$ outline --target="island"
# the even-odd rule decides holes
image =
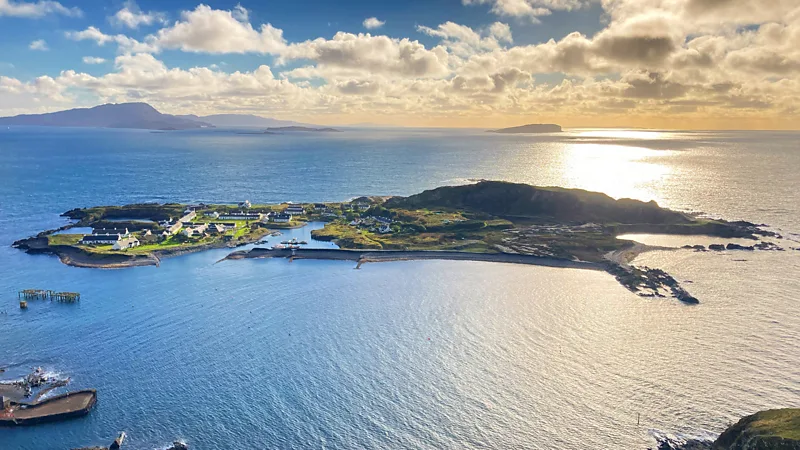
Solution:
[[[285,126],[283,127],[273,127],[267,128],[267,131],[274,132],[309,132],[336,133],[342,131],[336,129],[327,127],[323,128],[318,128],[299,126]]]
[[[191,119],[184,116],[177,116],[161,113],[147,103],[123,103],[121,104],[106,104],[88,108],[80,108],[44,114],[21,115],[10,117],[0,117],[0,125],[4,126],[13,125],[63,127],[124,128],[159,130],[180,130],[206,128],[214,126],[206,122]]]
[[[309,221],[325,221],[325,227],[311,231],[315,240],[335,242],[340,249],[312,249],[295,242],[230,253],[228,260],[275,257],[347,260],[359,263],[416,259],[472,260],[602,270],[612,274],[622,285],[641,296],[658,297],[672,296],[687,303],[698,303],[671,275],[659,269],[635,266],[629,263],[648,246],[616,237],[628,233],[699,235],[756,240],[776,234],[749,222],[709,219],[660,207],[656,202],[612,198],[602,193],[556,187],[542,187],[498,181],[480,181],[474,184],[440,187],[407,197],[364,196],[345,202],[251,205],[249,201],[228,205],[145,204],[74,209],[63,214],[76,222],[12,244],[28,253],[54,253],[66,264],[83,267],[115,268],[142,265],[158,265],[161,258],[212,248],[233,247],[258,242],[281,228],[304,226]],[[778,250],[774,243],[762,241],[752,246],[722,247],[727,249]],[[93,227],[92,234],[71,234],[70,228]]]
[[[505,134],[547,133],[555,133],[562,132],[561,126],[554,124],[527,124],[527,125],[505,128],[494,130],[489,130],[489,132]]]

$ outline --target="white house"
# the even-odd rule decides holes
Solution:
[[[249,209],[252,206],[250,201],[248,200],[246,200],[237,204],[241,208]]]
[[[302,205],[289,205],[284,211],[285,214],[294,215],[304,215],[305,211]]]
[[[205,233],[208,229],[209,225],[207,224],[201,224],[183,228],[182,232],[185,236],[190,237],[197,235],[201,235]]]
[[[382,234],[391,233],[391,228],[388,224],[384,224],[377,230]]]
[[[167,222],[162,224],[166,230],[162,232],[162,236],[168,237],[178,232],[183,226],[183,222],[178,221],[174,223]]]
[[[217,219],[221,216],[220,215],[218,212],[214,211],[207,211],[203,213],[205,217],[209,217],[213,219]]]
[[[116,244],[123,237],[118,234],[93,234],[84,236],[79,243],[86,245],[101,245]]]
[[[138,239],[134,237],[127,237],[122,239],[121,239],[114,243],[113,248],[115,250],[119,250],[131,248],[141,245]]]
[[[185,223],[186,222],[190,222],[194,219],[196,218],[197,214],[195,211],[190,211],[178,220],[180,221],[179,222]]]
[[[251,221],[260,220],[263,216],[262,214],[258,213],[234,212],[220,214],[218,218],[221,220],[246,220]]]
[[[291,215],[287,214],[275,214],[271,216],[272,221],[278,223],[286,223],[290,222],[291,218]]]

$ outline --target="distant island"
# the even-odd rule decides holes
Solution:
[[[80,108],[51,113],[13,116],[0,118],[0,126],[18,125],[33,126],[72,127],[120,128],[160,130],[180,130],[213,127],[211,124],[186,118],[161,113],[151,106],[145,103],[125,103],[121,104],[106,104],[90,108]]]
[[[527,124],[527,125],[505,128],[494,130],[489,130],[489,132],[505,134],[513,134],[536,133],[549,133],[562,132],[561,126],[554,124]]]
[[[332,128],[317,128],[298,126],[288,126],[284,127],[277,127],[267,128],[267,131],[272,132],[340,132],[342,131]]]
[[[218,114],[214,115],[201,116],[191,115],[177,116],[196,121],[208,123],[219,128],[239,128],[243,127],[250,128],[280,127],[299,126],[314,126],[293,121],[269,118],[248,114]]]
[[[339,131],[291,121],[280,120],[245,114],[224,114],[204,116],[190,115],[175,115],[163,114],[147,103],[123,103],[119,104],[106,104],[90,108],[79,108],[50,113],[21,115],[0,118],[0,126],[39,126],[143,129],[163,131],[208,128],[257,128],[272,127],[268,130],[283,131]]]
[[[13,246],[29,253],[55,254],[66,264],[84,267],[112,268],[159,264],[161,258],[213,248],[233,247],[258,242],[278,229],[303,226],[309,221],[326,222],[324,228],[311,231],[314,239],[335,242],[341,249],[309,249],[298,243],[231,253],[227,259],[278,257],[351,260],[359,263],[408,259],[456,259],[569,267],[607,271],[628,289],[643,296],[656,297],[670,295],[690,304],[699,302],[662,270],[631,266],[630,262],[646,246],[615,237],[627,233],[658,233],[755,239],[759,236],[777,236],[751,223],[706,219],[662,208],[653,202],[613,198],[598,192],[483,180],[475,184],[441,187],[407,197],[362,197],[346,202],[252,205],[246,201],[237,205],[209,204],[141,204],[74,209],[63,214],[76,222],[54,230],[44,231],[35,236],[15,242]],[[775,244],[763,241],[746,247],[737,244],[717,245],[724,250],[779,250]],[[68,230],[78,227],[93,227],[92,233],[72,234]],[[717,250],[712,246],[693,250]]]

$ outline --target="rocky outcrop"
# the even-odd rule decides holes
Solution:
[[[714,443],[712,449],[717,450],[800,450],[800,409],[777,409],[764,411],[745,417],[735,424],[724,431]]]
[[[800,409],[777,409],[764,411],[745,417],[735,424],[729,427],[715,440],[680,439],[664,436],[656,436],[657,444],[656,450],[800,450]]]

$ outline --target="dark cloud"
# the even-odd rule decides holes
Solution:
[[[623,95],[629,98],[654,99],[669,99],[679,97],[683,95],[688,91],[688,87],[682,84],[665,80],[663,75],[659,73],[649,73],[647,77],[637,78],[626,80],[629,86],[624,90]]]

